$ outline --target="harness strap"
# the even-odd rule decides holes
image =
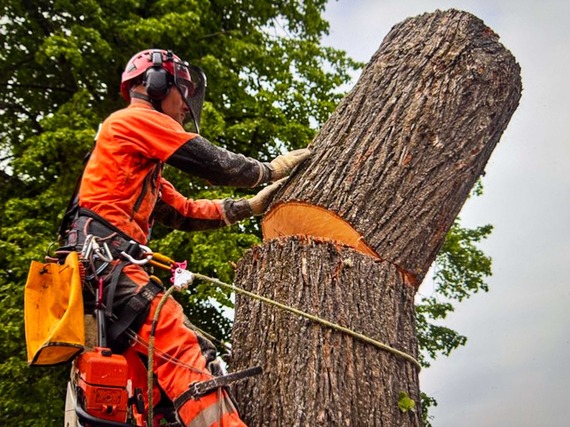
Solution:
[[[119,261],[112,273],[109,281],[105,309],[105,315],[107,318],[111,318],[113,314],[113,303],[115,300],[115,292],[124,268],[130,262],[126,261]],[[134,262],[132,253],[136,257],[140,255],[143,252],[140,246],[132,239],[126,247],[125,245],[125,251],[121,250],[121,253],[131,257],[131,261]],[[151,282],[144,286],[148,286]],[[161,286],[160,290],[164,290]]]
[[[128,244],[130,242],[135,240],[123,231],[111,223],[101,216],[89,209],[81,207],[77,211],[77,215],[86,217],[91,218],[101,226],[106,228],[109,234],[114,232]]]
[[[90,157],[92,152],[90,151],[84,156],[83,163],[83,169],[77,179],[76,182],[73,193],[68,202],[68,204],[64,213],[64,216],[58,230],[58,240],[61,241],[69,230],[74,218],[78,215],[79,207],[79,191],[85,168]],[[96,143],[96,137],[95,140]]]
[[[105,308],[105,315],[108,319],[112,317],[112,312],[114,299],[117,286],[121,274],[123,270],[126,265],[126,262],[119,262],[115,267],[111,275],[107,289],[107,294]]]
[[[111,342],[116,342],[120,335],[124,333],[134,322],[140,314],[146,310],[156,295],[164,290],[164,288],[152,278],[151,279],[148,284],[144,285],[128,302],[119,315],[117,320],[111,325],[108,332],[108,336]]]

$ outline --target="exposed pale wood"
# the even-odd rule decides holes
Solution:
[[[264,218],[262,225],[262,229],[264,238],[269,239],[283,236],[302,235],[314,236],[343,243],[353,248],[358,251],[376,258],[380,258],[378,254],[365,244],[361,235],[354,230],[346,221],[336,215],[332,212],[320,207],[299,202],[288,202],[274,207]]]

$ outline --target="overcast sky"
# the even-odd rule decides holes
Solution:
[[[490,292],[477,295],[459,305],[445,324],[468,336],[468,344],[447,358],[441,358],[420,375],[421,388],[438,400],[439,406],[433,410],[435,427],[570,427],[570,417],[566,410],[570,402],[570,287],[568,276],[570,262],[570,174],[568,165],[570,156],[570,0],[465,0],[445,1],[423,0],[331,0],[324,17],[331,23],[331,33],[326,44],[345,50],[355,59],[368,62],[392,26],[406,18],[439,9],[453,8],[468,11],[480,18],[500,36],[500,40],[514,55],[522,68],[523,92],[521,102],[487,166],[484,180],[484,195],[468,202],[460,214],[464,226],[495,225],[494,233],[481,247],[493,258],[494,276],[489,280]],[[419,292],[429,292],[429,283],[425,283]]]

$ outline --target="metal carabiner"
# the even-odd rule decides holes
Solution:
[[[90,234],[88,235],[87,235],[84,241],[82,250],[80,256],[80,258],[87,260],[88,260],[90,256],[93,249],[93,240],[94,236]]]
[[[113,261],[113,257],[107,242],[103,242],[102,248],[96,241],[94,241],[95,245],[94,251],[98,257],[102,260],[107,263],[111,263]]]
[[[149,247],[142,245],[138,244],[139,247],[146,256],[145,258],[138,260],[131,256],[131,255],[124,251],[121,252],[120,255],[130,262],[137,265],[142,265],[146,264],[152,259],[153,255],[152,251]],[[133,241],[132,241],[131,243],[137,243]]]

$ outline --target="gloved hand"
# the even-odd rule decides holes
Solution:
[[[306,159],[311,155],[311,150],[304,148],[306,149],[300,149],[294,150],[286,154],[278,156],[270,162],[271,176],[271,181],[276,181],[284,177],[288,176],[291,172],[293,168]]]
[[[264,188],[258,192],[255,196],[248,200],[253,214],[255,216],[263,214],[266,210],[268,206],[270,201],[274,195],[277,190],[282,186],[286,178],[283,178]]]

